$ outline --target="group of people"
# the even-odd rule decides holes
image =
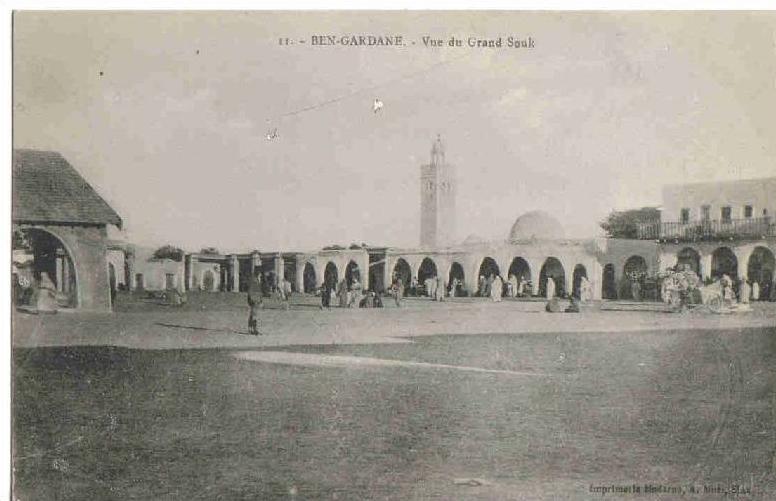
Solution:
[[[321,302],[320,309],[330,309],[333,303],[342,308],[364,308],[383,307],[381,294],[374,291],[363,291],[363,286],[355,276],[349,286],[347,280],[343,279],[336,285],[329,281],[325,281],[320,290]]]
[[[750,301],[758,301],[772,299],[763,296],[760,284],[756,281],[749,281],[744,278],[740,278],[738,282],[738,297],[739,303],[746,304],[750,303]],[[728,279],[732,285],[732,280],[728,277]]]
[[[530,296],[531,282],[524,276],[518,277],[511,273],[506,281],[499,275],[493,273],[488,276],[480,275],[478,282],[478,290],[477,294],[481,297],[489,297],[496,302],[500,302],[503,296],[513,298]]]
[[[684,264],[676,267],[667,269],[660,277],[661,281],[661,298],[663,302],[682,305],[703,302],[700,293],[703,283],[697,273],[691,269],[689,265]],[[718,280],[722,302],[731,307],[734,303],[743,304],[748,304],[752,301],[767,300],[772,298],[763,297],[760,285],[757,281],[750,281],[742,277],[736,281],[727,274],[722,274]]]

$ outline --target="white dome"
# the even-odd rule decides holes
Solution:
[[[509,241],[544,240],[564,239],[565,235],[563,228],[559,221],[547,213],[542,211],[532,211],[524,214],[517,218],[511,229],[509,236]]]

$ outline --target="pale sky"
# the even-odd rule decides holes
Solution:
[[[332,243],[366,242],[374,245],[417,246],[419,239],[419,169],[428,160],[432,140],[440,133],[458,173],[458,240],[474,233],[487,238],[505,238],[516,216],[540,208],[559,218],[571,238],[597,235],[598,223],[611,209],[659,205],[662,184],[776,176],[776,12],[556,13],[405,13],[401,12],[229,13],[23,13],[14,15],[14,146],[60,151],[124,218],[127,240],[144,245],[178,244],[191,251],[210,245],[225,251],[314,249]],[[532,36],[535,49],[423,48],[422,38]],[[407,47],[311,47],[308,40],[315,34],[403,34]],[[308,45],[278,46],[278,37],[307,38]],[[380,113],[371,112],[375,97],[385,103]],[[279,137],[268,142],[264,134],[276,127]]]

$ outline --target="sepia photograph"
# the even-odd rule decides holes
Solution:
[[[10,485],[12,500],[405,500],[776,499],[776,11],[284,10],[20,10],[12,12],[10,169]]]

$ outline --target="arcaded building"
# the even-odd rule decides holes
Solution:
[[[633,270],[653,275],[660,269],[660,252],[655,241],[602,239],[568,239],[559,221],[545,212],[534,211],[518,216],[503,240],[487,241],[471,236],[462,242],[453,242],[456,226],[456,178],[453,166],[447,160],[444,145],[439,137],[432,144],[429,163],[420,166],[420,245],[415,248],[399,248],[389,247],[324,251],[294,254],[294,269],[280,266],[298,290],[311,291],[326,281],[337,282],[344,278],[350,283],[355,275],[368,289],[383,290],[390,286],[394,277],[401,277],[405,285],[415,281],[422,284],[426,278],[439,276],[447,289],[455,279],[463,284],[463,293],[470,295],[477,294],[479,276],[500,275],[506,280],[511,275],[529,282],[529,293],[544,296],[548,278],[554,280],[556,294],[566,296],[577,293],[583,276],[591,282],[593,298],[614,298],[627,293],[622,277]]]
[[[439,137],[432,143],[429,162],[420,166],[420,236],[418,248],[374,247],[332,248],[310,252],[268,251],[226,255],[203,253],[187,254],[184,263],[162,270],[159,263],[148,262],[149,273],[154,273],[154,280],[146,280],[145,286],[211,291],[245,291],[250,276],[258,270],[273,283],[284,277],[297,292],[313,293],[325,283],[338,284],[344,279],[350,285],[356,278],[365,289],[385,291],[396,276],[406,285],[438,276],[448,292],[453,281],[462,285],[459,294],[476,295],[481,277],[499,275],[506,281],[511,274],[528,282],[527,293],[545,297],[548,278],[554,281],[557,296],[578,295],[583,276],[589,281],[593,299],[631,299],[633,277],[640,277],[645,298],[658,298],[657,273],[679,264],[691,266],[706,281],[725,275],[759,283],[762,298],[772,297],[776,246],[776,233],[772,218],[776,205],[776,178],[731,182],[667,186],[663,192],[661,223],[640,225],[637,239],[606,238],[571,239],[567,237],[561,222],[544,211],[531,211],[517,216],[511,228],[504,228],[504,239],[484,240],[473,235],[456,243],[456,196],[458,189],[454,166],[448,161],[443,141]]]
[[[369,248],[294,254],[294,268],[280,266],[298,290],[310,291],[327,280],[336,281],[357,276],[367,289],[384,290],[397,275],[407,284],[415,280],[422,284],[426,278],[439,276],[447,288],[457,278],[468,294],[476,294],[480,276],[500,275],[506,280],[511,275],[528,280],[532,295],[544,296],[548,278],[554,280],[556,294],[566,296],[578,293],[582,276],[591,283],[593,299],[631,299],[631,276],[655,278],[658,273],[678,264],[688,264],[705,280],[713,280],[724,274],[759,284],[763,300],[774,295],[774,254],[776,250],[776,229],[772,217],[776,209],[776,178],[715,183],[667,186],[663,192],[661,224],[641,226],[636,239],[600,238],[568,239],[559,220],[543,211],[532,211],[518,216],[503,240],[484,240],[472,235],[459,243],[451,241],[456,227],[455,199],[457,188],[454,168],[447,160],[443,143],[439,137],[432,143],[430,163],[421,166],[420,220],[421,224],[420,246],[416,248]],[[646,280],[652,288],[645,296],[657,298],[656,281]]]
[[[731,278],[758,284],[761,299],[775,299],[774,282],[776,263],[776,225],[773,217],[776,212],[776,177],[718,182],[708,182],[666,186],[663,191],[661,222],[653,224],[644,224],[639,227],[639,239],[656,241],[660,249],[660,260],[665,263],[679,262],[689,266],[705,279],[712,279],[727,273]]]

